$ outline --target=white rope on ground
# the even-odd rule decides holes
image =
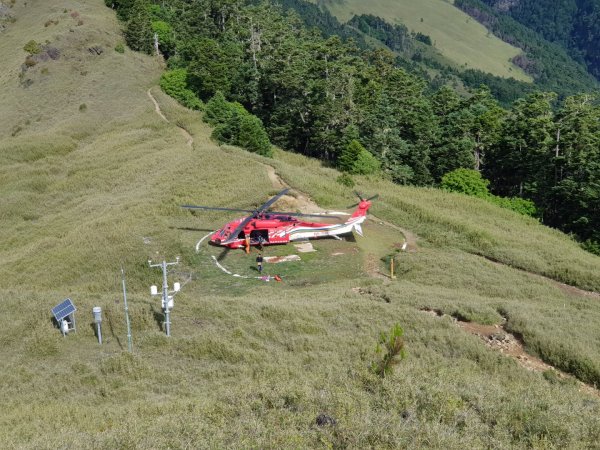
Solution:
[[[216,266],[220,269],[225,273],[238,278],[251,279],[261,279],[266,278],[261,276],[256,277],[248,276],[244,276],[239,274],[235,274],[230,271],[218,262],[217,258],[212,254],[211,257]],[[209,233],[202,238],[198,241],[195,247],[196,253],[200,253],[200,247],[205,240],[215,232],[218,230],[216,230]]]

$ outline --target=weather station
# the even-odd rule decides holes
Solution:
[[[51,310],[57,325],[64,338],[70,331],[76,331],[75,313],[77,309],[73,303],[72,303],[71,299],[68,298],[56,306]]]
[[[173,295],[181,290],[181,286],[179,282],[175,282],[173,285],[173,290],[169,292],[167,277],[168,266],[179,264],[179,255],[174,262],[166,262],[164,259],[162,263],[152,264],[152,260],[148,260],[149,267],[161,267],[163,274],[162,292],[159,294],[157,286],[153,284],[150,288],[151,294],[153,296],[161,295],[162,304],[161,305],[164,315],[165,334],[170,337],[170,312],[174,305]]]

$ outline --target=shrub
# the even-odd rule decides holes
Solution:
[[[581,245],[583,249],[589,252],[597,255],[600,256],[600,242],[590,239],[585,240]]]
[[[342,171],[354,174],[366,175],[376,173],[380,168],[379,161],[368,151],[362,146],[358,140],[354,139],[349,142],[349,143],[343,150],[338,160],[338,166]]]
[[[259,118],[246,112],[240,116],[239,131],[235,144],[250,151],[264,156],[271,157],[273,153],[271,144],[262,122]]]
[[[405,358],[404,343],[402,338],[403,334],[403,330],[399,324],[396,324],[391,330],[389,335],[384,332],[381,333],[379,339],[376,349],[376,354],[381,354],[385,351],[380,361],[372,363],[371,370],[382,378],[386,375],[390,373],[394,365],[398,364],[401,360]]]
[[[123,54],[125,52],[125,48],[123,44],[124,43],[119,43],[115,46],[114,50],[119,53]]]
[[[489,181],[481,177],[481,175],[478,171],[470,169],[460,168],[447,173],[442,177],[441,184],[442,189],[453,192],[457,192],[481,198],[486,198],[490,196],[489,190],[488,189]]]
[[[27,56],[25,60],[25,65],[28,67],[32,67],[36,65],[37,63],[37,61],[31,56]]]
[[[512,210],[523,215],[531,216],[535,216],[537,212],[537,208],[533,202],[529,200],[517,197],[507,198],[490,195],[488,200],[493,203],[504,208]]]
[[[83,104],[80,104],[79,109],[80,112],[85,112],[87,110],[87,106],[84,102]]]
[[[201,110],[203,105],[200,99],[191,91],[187,87],[187,73],[186,69],[177,69],[173,70],[167,71],[161,76],[160,83],[161,89],[168,95],[174,98],[188,108],[196,110]]]
[[[441,188],[448,191],[462,193],[466,195],[473,196],[484,199],[501,207],[512,210],[520,214],[530,216],[535,216],[537,212],[536,206],[532,201],[517,197],[507,198],[492,195],[488,189],[489,181],[481,177],[480,172],[470,169],[460,168],[447,173],[442,177],[441,184]]]
[[[23,47],[24,51],[25,51],[32,55],[37,54],[39,54],[42,50],[42,49],[41,45],[34,40],[31,40]]]

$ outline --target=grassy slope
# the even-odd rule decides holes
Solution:
[[[325,4],[334,15],[344,22],[356,14],[372,14],[385,19],[391,23],[401,22],[413,31],[429,35],[443,55],[463,68],[477,69],[503,77],[509,77],[528,82],[533,80],[524,71],[509,61],[521,51],[487,32],[483,26],[445,0],[372,0],[367,2],[360,0],[326,0]]]
[[[0,38],[0,59],[12,63],[2,77],[0,115],[10,119],[5,129],[30,121],[15,138],[4,132],[0,141],[0,298],[4,313],[0,318],[0,396],[4,401],[0,417],[0,438],[6,448],[93,447],[97,448],[216,447],[426,447],[593,446],[600,440],[600,402],[569,383],[552,383],[493,352],[450,322],[421,314],[419,307],[437,308],[484,322],[500,321],[500,310],[533,350],[548,349],[557,356],[563,346],[578,360],[600,361],[599,301],[566,294],[549,282],[482,258],[478,253],[524,269],[562,278],[584,287],[600,290],[600,259],[585,253],[563,235],[481,201],[424,189],[405,188],[361,178],[359,189],[382,194],[372,212],[419,234],[419,252],[399,256],[399,279],[388,283],[367,276],[361,262],[373,253],[376,263],[399,237],[386,232],[387,245],[365,225],[366,238],[358,243],[316,242],[317,252],[304,260],[281,285],[229,278],[217,270],[204,255],[192,252],[195,241],[231,216],[210,214],[196,218],[176,205],[187,202],[248,207],[274,192],[262,162],[269,162],[289,184],[311,195],[321,206],[340,208],[353,200],[348,190],[334,181],[338,173],[304,157],[279,151],[272,162],[231,147],[217,147],[208,138],[210,130],[191,114],[153,88],[167,118],[190,130],[196,140],[191,150],[177,129],[158,118],[145,92],[158,78],[160,67],[149,58],[128,52],[124,56],[110,51],[120,39],[114,17],[100,0],[84,3],[71,0],[53,8],[42,1],[16,4],[17,22]],[[156,301],[147,295],[148,285],[160,281],[159,271],[146,268],[146,259],[182,255],[182,271],[195,275],[176,299],[171,340],[160,331],[161,314]],[[408,357],[390,378],[378,382],[368,371],[378,333],[399,321],[405,329]],[[18,66],[26,55],[19,50],[30,38],[56,40],[65,57],[48,64],[48,78],[32,73],[34,84],[27,89],[18,86]],[[63,339],[50,323],[49,308],[68,295],[78,305],[78,332]],[[118,269],[122,261],[127,272],[135,354],[126,354]],[[91,325],[91,306],[103,306],[105,345],[97,346]],[[63,8],[80,10],[85,24],[71,31]],[[313,424],[318,413],[328,413],[338,420],[337,427],[321,429]],[[254,274],[237,253],[224,258],[246,274]],[[106,52],[94,58],[80,42],[102,44]],[[354,249],[336,265],[328,252]],[[61,18],[56,29],[43,28],[43,22],[54,14]],[[89,106],[83,114],[77,108],[83,101]]]

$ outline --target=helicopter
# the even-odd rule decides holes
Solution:
[[[303,217],[335,218],[339,219],[339,216],[331,215],[269,211],[268,209],[278,200],[290,190],[286,188],[274,196],[257,209],[249,210],[193,205],[181,205],[182,208],[193,210],[211,210],[240,212],[251,213],[249,215],[230,222],[213,233],[210,238],[210,243],[214,245],[234,249],[244,248],[248,254],[252,245],[261,247],[266,245],[283,244],[293,241],[329,237],[339,238],[339,236],[351,233],[355,230],[359,235],[363,235],[361,225],[365,220],[372,200],[378,198],[378,194],[366,199],[356,192],[360,201],[348,208],[357,207],[346,222],[335,224],[302,220]]]

